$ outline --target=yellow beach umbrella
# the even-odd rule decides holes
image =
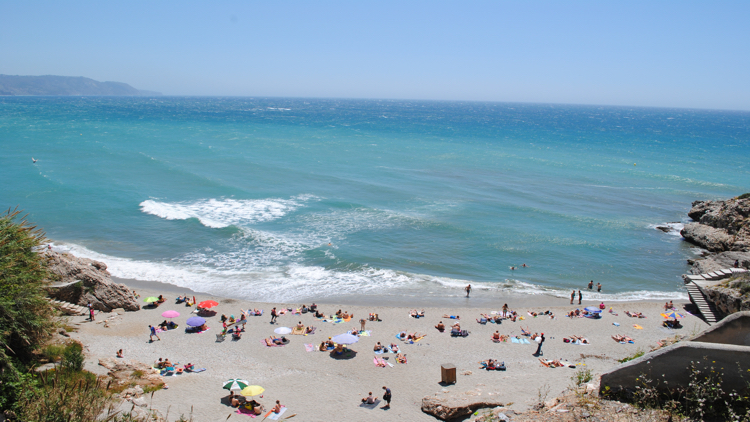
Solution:
[[[250,385],[241,390],[240,394],[244,396],[256,396],[261,394],[266,390],[262,387],[257,385]]]

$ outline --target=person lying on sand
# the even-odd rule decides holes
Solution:
[[[312,334],[315,329],[315,327],[313,326],[307,326],[305,330],[305,334]]]
[[[275,336],[270,336],[269,338],[272,343],[276,345],[283,345],[284,343],[285,338],[282,336],[281,338],[273,337]]]
[[[443,315],[443,318],[456,319],[460,319],[460,316],[456,315],[455,316],[453,315]]]
[[[541,358],[539,358],[540,363],[545,366],[550,368],[561,367],[566,366],[563,364],[558,360],[545,360]]]
[[[424,334],[420,334],[416,332],[408,335],[407,336],[407,340],[411,340],[415,341],[420,339],[424,337],[425,336]]]
[[[634,341],[633,339],[627,336],[617,334],[612,336],[611,336],[614,340],[621,343],[624,342],[630,342]]]
[[[581,336],[572,335],[570,336],[569,337],[569,342],[570,342],[574,343],[579,342],[582,344],[590,344],[587,338],[585,338]]]
[[[185,365],[184,366],[184,371],[187,372],[192,372],[194,369],[194,365],[195,364],[189,363]]]
[[[399,352],[399,348],[397,344],[393,343],[391,343],[390,346],[390,348],[393,353],[397,353]]]
[[[411,317],[418,318],[419,316],[418,311],[415,309],[411,310],[410,310],[409,314]]]
[[[381,321],[378,314],[376,313],[370,313],[368,317],[368,320],[371,321]]]
[[[441,320],[435,327],[439,332],[444,332],[445,328],[445,326]]]
[[[625,314],[630,317],[636,318],[645,318],[645,317],[642,313],[638,312],[635,312],[625,311]]]
[[[319,311],[315,311],[314,317],[315,316],[317,318],[326,318],[325,314]]]
[[[521,331],[523,336],[529,336],[531,335],[530,331],[528,327],[525,330],[522,326],[521,329]]]
[[[407,363],[406,355],[401,353],[398,353],[396,357],[397,362],[400,363],[404,364]]]
[[[485,324],[490,320],[493,318],[491,317],[486,314],[480,314],[481,318],[480,319],[476,319],[477,322],[481,324]]]

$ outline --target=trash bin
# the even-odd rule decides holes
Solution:
[[[445,384],[452,384],[456,383],[456,369],[455,365],[451,364],[441,364],[441,382]]]

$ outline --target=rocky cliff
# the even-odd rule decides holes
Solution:
[[[137,311],[140,307],[131,290],[123,284],[114,283],[104,263],[84,258],[78,258],[72,255],[49,250],[45,250],[42,254],[48,264],[49,270],[59,278],[48,287],[49,295],[54,298],[84,306],[90,302],[95,309],[108,312],[119,307],[129,311]]]
[[[700,259],[688,260],[692,266],[691,273],[696,274],[706,273],[720,269],[732,267],[737,260],[743,268],[750,268],[750,198],[743,198],[739,197],[723,201],[694,201],[688,215],[695,221],[684,226],[680,233],[689,242],[710,251]]]

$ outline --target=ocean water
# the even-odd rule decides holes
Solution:
[[[750,112],[493,103],[257,98],[140,98],[0,97],[0,206],[24,208],[30,220],[44,228],[55,247],[106,262],[115,277],[160,281],[207,292],[258,300],[296,302],[308,299],[358,295],[423,298],[462,296],[465,284],[498,297],[519,293],[566,297],[572,288],[584,288],[589,279],[604,284],[603,293],[586,296],[606,300],[657,299],[684,295],[680,274],[687,272],[686,259],[698,253],[676,233],[663,233],[654,226],[670,222],[680,227],[693,200],[728,198],[750,191]]]

